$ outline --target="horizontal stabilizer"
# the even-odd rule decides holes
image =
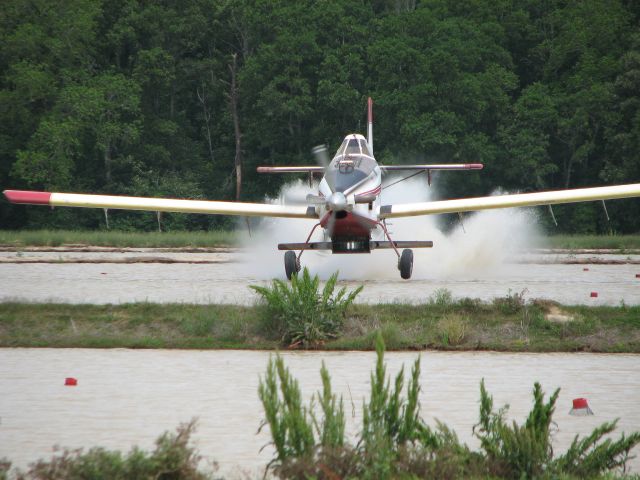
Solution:
[[[380,165],[381,171],[391,171],[422,170],[434,170],[432,171],[441,170],[479,170],[483,169],[483,164],[477,163],[472,163],[468,164],[427,164],[405,165]]]
[[[277,167],[265,166],[257,167],[257,172],[260,173],[323,173],[325,169],[321,166],[287,166]]]

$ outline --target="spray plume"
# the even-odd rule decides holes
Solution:
[[[446,235],[439,229],[435,216],[423,216],[392,219],[388,224],[391,237],[395,240],[432,240],[435,246],[430,249],[414,249],[413,279],[452,278],[477,274],[499,275],[501,267],[511,254],[533,246],[538,235],[536,212],[531,209],[499,209],[464,215],[464,228],[459,224]],[[252,259],[250,267],[252,277],[261,279],[284,278],[283,253],[277,250],[277,243],[304,242],[314,224],[311,220],[269,218],[261,221],[251,238],[246,238],[244,245]],[[324,280],[339,269],[341,280],[401,280],[397,268],[397,258],[393,250],[377,250],[369,254],[350,254],[334,255],[329,252],[317,251],[304,251],[301,263]],[[422,178],[403,182],[382,192],[382,204],[397,204],[430,201],[434,196],[434,187],[428,187]],[[301,180],[284,185],[277,200],[267,200],[273,203],[301,203],[308,193],[315,190]],[[319,227],[310,241],[324,241],[323,231]]]

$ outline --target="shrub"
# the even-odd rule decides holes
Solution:
[[[213,478],[210,474],[199,471],[198,466],[201,459],[190,444],[190,438],[195,428],[195,420],[189,423],[180,425],[175,434],[166,432],[156,440],[156,446],[154,452],[148,453],[134,447],[127,455],[97,447],[87,451],[66,449],[49,460],[40,460],[30,465],[28,472],[16,472],[16,480],[25,480],[110,479],[146,479],[150,478],[196,480],[203,480]]]
[[[450,290],[444,288],[440,288],[435,290],[433,294],[429,298],[429,303],[440,307],[445,308],[449,307],[453,305],[453,296]]]
[[[438,331],[443,345],[448,346],[457,346],[464,342],[466,336],[468,320],[467,319],[455,314],[450,314],[441,319],[438,324]]]
[[[346,478],[384,479],[391,478],[503,478],[507,479],[552,478],[592,478],[624,468],[632,448],[640,442],[640,433],[633,433],[616,441],[602,438],[613,431],[616,422],[602,424],[584,439],[576,438],[565,454],[555,458],[551,443],[554,408],[560,390],[558,388],[546,402],[540,384],[536,383],[533,392],[534,406],[523,425],[505,422],[507,406],[494,411],[492,397],[487,393],[483,380],[480,386],[480,419],[473,432],[480,441],[480,451],[471,451],[446,425],[438,423],[436,430],[428,427],[420,415],[419,392],[420,359],[415,361],[404,397],[404,368],[399,372],[392,385],[384,363],[384,342],[379,334],[376,343],[377,357],[375,369],[371,376],[371,390],[369,399],[363,403],[363,425],[354,446],[345,439],[345,420],[342,400],[332,393],[329,375],[324,365],[321,371],[324,390],[314,396],[309,407],[302,406],[300,388],[279,356],[271,360],[259,390],[276,453],[268,468],[279,478],[310,478],[323,479]],[[322,418],[317,418],[314,407],[317,403],[322,408]]]
[[[525,296],[528,290],[524,289],[520,292],[513,292],[510,288],[508,292],[504,297],[497,297],[493,300],[493,304],[500,309],[501,312],[505,314],[514,314],[523,310],[526,306],[526,301]]]
[[[266,302],[267,309],[266,316],[266,322],[267,327],[277,332],[285,343],[290,345],[315,346],[329,339],[337,337],[342,326],[346,309],[352,304],[356,297],[362,290],[361,286],[347,294],[346,288],[342,288],[334,295],[338,274],[334,273],[325,284],[324,288],[321,293],[319,287],[320,282],[318,276],[311,277],[307,268],[303,269],[302,275],[293,275],[290,284],[281,280],[273,280],[271,288],[254,285],[250,287],[259,294]]]

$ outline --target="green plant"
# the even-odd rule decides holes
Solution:
[[[262,296],[266,303],[266,322],[267,328],[274,330],[282,337],[283,342],[292,345],[315,346],[331,338],[336,338],[342,326],[346,310],[363,288],[359,287],[347,294],[346,288],[342,288],[334,294],[337,282],[338,272],[334,273],[327,281],[322,291],[320,291],[320,281],[317,275],[311,277],[307,268],[303,269],[302,275],[293,275],[290,284],[281,280],[273,280],[271,288],[252,285],[252,289]]]
[[[0,480],[5,480],[9,478],[9,472],[11,468],[11,462],[7,459],[3,457],[1,458],[0,459]]]
[[[371,376],[371,385],[369,402],[363,405],[363,426],[359,443],[362,447],[364,460],[370,476],[377,478],[384,478],[392,474],[392,465],[402,450],[410,443],[428,440],[427,443],[432,444],[432,434],[419,415],[420,406],[418,399],[419,392],[420,358],[416,359],[411,372],[411,378],[407,387],[406,399],[401,396],[404,385],[404,365],[397,375],[392,388],[386,373],[386,366],[384,362],[384,341],[379,333],[376,343],[377,356],[375,369]]]
[[[40,460],[30,465],[28,472],[17,472],[15,478],[19,480],[65,480],[69,479],[118,480],[151,478],[197,480],[203,480],[213,478],[210,474],[199,470],[198,465],[201,458],[190,444],[190,438],[195,428],[195,420],[189,423],[180,425],[175,433],[166,432],[156,440],[154,452],[148,453],[135,447],[126,456],[118,451],[111,451],[98,447],[92,448],[84,453],[82,449],[72,450],[66,449],[49,460]],[[0,478],[2,478],[2,467],[0,463]]]
[[[525,295],[529,292],[526,288],[519,292],[512,292],[511,288],[504,297],[496,297],[493,301],[494,306],[498,307],[503,314],[514,314],[519,312],[526,308],[526,302]]]
[[[453,296],[450,290],[443,288],[437,288],[434,292],[429,298],[429,304],[434,305],[444,308],[449,307],[453,304]]]
[[[276,461],[283,462],[292,457],[305,459],[311,456],[315,444],[314,427],[308,411],[302,404],[300,388],[297,381],[291,375],[280,356],[270,359],[264,380],[261,379],[259,386],[259,396],[264,408],[266,419],[260,429],[265,425],[269,425],[273,445],[276,451]]]
[[[602,438],[612,432],[616,423],[605,423],[584,439],[576,438],[565,454],[555,458],[551,443],[553,428],[552,420],[559,389],[546,401],[540,385],[536,382],[533,392],[534,404],[524,424],[506,423],[507,406],[494,410],[492,397],[487,393],[483,380],[480,386],[480,421],[473,429],[481,444],[480,451],[471,451],[446,424],[437,423],[437,429],[430,429],[420,415],[419,391],[420,359],[415,361],[404,397],[404,369],[400,370],[392,384],[387,374],[384,359],[384,343],[379,333],[376,340],[377,361],[371,376],[370,400],[363,402],[363,425],[355,446],[346,441],[344,430],[345,422],[342,401],[332,393],[328,371],[322,366],[323,391],[314,396],[308,408],[302,405],[300,388],[279,356],[270,360],[265,379],[261,380],[259,391],[277,454],[268,467],[280,478],[313,478],[322,479],[345,478],[383,479],[396,478],[490,478],[519,479],[542,478],[590,478],[616,473],[616,469],[624,469],[631,449],[640,442],[640,433],[633,433],[616,441]],[[315,401],[322,408],[322,417],[316,417]]]
[[[438,329],[442,342],[446,346],[454,346],[459,345],[464,342],[467,331],[468,320],[456,314],[449,314],[441,319],[438,323]]]
[[[530,478],[540,475],[550,463],[553,453],[551,446],[551,434],[550,429],[552,416],[555,408],[555,403],[559,394],[558,388],[545,404],[544,397],[540,384],[536,382],[533,391],[534,405],[524,425],[518,425],[514,421],[512,425],[506,424],[505,417],[508,407],[502,407],[497,411],[493,411],[493,398],[487,393],[483,379],[481,383],[480,421],[474,428],[474,434],[480,439],[481,447],[485,452],[488,468],[492,474],[503,476],[512,477],[518,473],[526,478]]]

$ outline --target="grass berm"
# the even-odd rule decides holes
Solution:
[[[640,306],[564,306],[545,301],[523,301],[518,294],[508,294],[489,303],[467,298],[455,301],[447,291],[438,291],[427,304],[416,305],[399,303],[370,305],[354,304],[347,310],[338,336],[314,344],[313,348],[331,350],[370,350],[374,348],[376,331],[380,331],[389,350],[439,349],[444,350],[489,350],[523,352],[568,352],[575,351],[640,353]],[[0,303],[0,347],[163,348],[198,349],[276,349],[284,347],[281,334],[272,330],[265,320],[267,305],[248,306],[138,303],[117,305],[79,305],[48,303]]]

